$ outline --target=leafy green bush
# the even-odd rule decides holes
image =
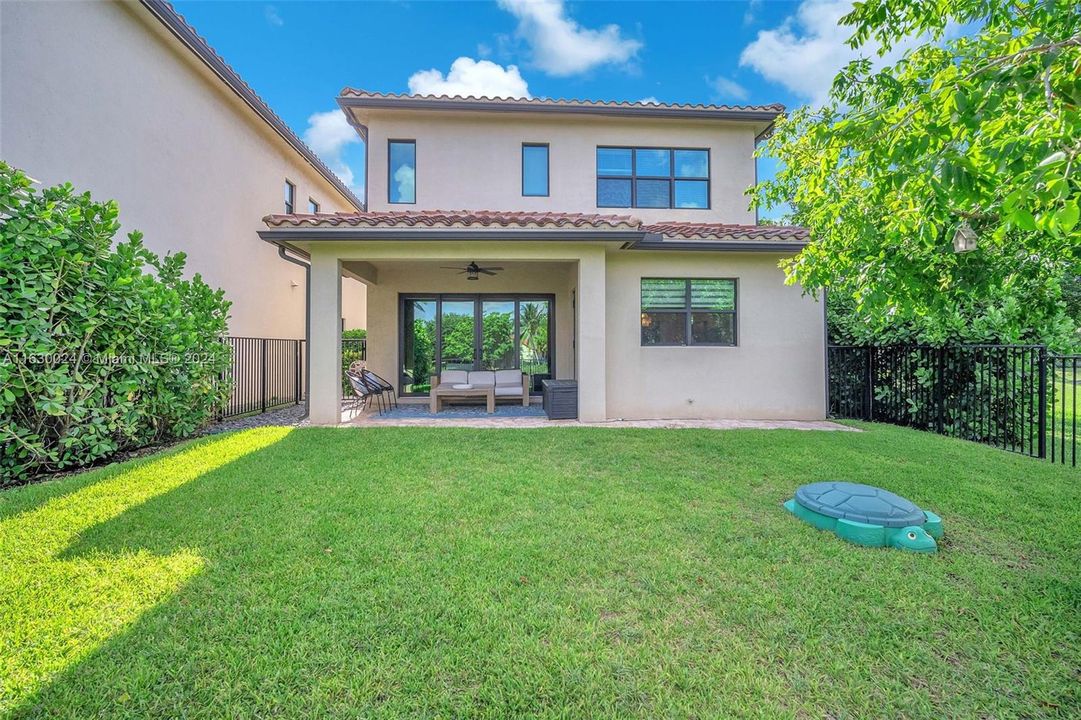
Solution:
[[[229,306],[221,290],[213,290],[198,276],[183,280],[184,254],[159,258],[144,247],[137,231],[111,248],[119,226],[116,202],[94,202],[88,193],[77,194],[70,184],[35,191],[24,174],[0,162],[0,487],[42,474],[85,465],[131,449],[193,434],[223,407],[231,389],[220,379],[230,363],[230,351],[223,342]]]

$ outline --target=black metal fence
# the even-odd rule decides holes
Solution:
[[[345,372],[354,362],[361,361],[366,361],[366,339],[348,338],[343,338],[341,341],[342,346],[341,353],[341,369],[342,367],[341,379],[344,397],[352,397],[352,390],[346,378]]]
[[[901,425],[992,445],[1011,451],[1077,466],[1077,414],[1080,356],[1052,355],[1044,346],[1022,345],[968,345],[941,347],[900,345],[871,347],[831,346],[828,350],[829,413],[832,417],[859,419]]]
[[[232,394],[221,416],[223,419],[262,412],[305,401],[305,340],[240,337],[227,337],[226,341],[232,350],[232,365],[226,379],[232,382]],[[355,361],[366,360],[366,339],[342,338],[342,370]]]
[[[228,418],[247,414],[264,412],[287,405],[301,403],[304,399],[305,377],[304,354],[304,340],[242,337],[229,337],[225,339],[232,351],[232,364],[227,378],[232,382],[233,391],[221,417]]]

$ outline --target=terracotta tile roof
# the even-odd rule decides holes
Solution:
[[[808,241],[807,229],[796,226],[780,226],[671,222],[645,225],[641,228],[646,232],[660,234],[666,237],[694,240],[745,242],[759,241],[772,243],[785,242],[804,244]]]
[[[547,212],[526,212],[417,210],[350,213],[334,213],[279,215],[268,215],[262,219],[270,227],[483,227],[559,228],[640,229],[640,220],[629,215],[613,215]]]
[[[805,245],[809,235],[803,227],[703,223],[669,222],[644,224],[635,216],[627,215],[544,212],[443,210],[415,210],[411,211],[378,211],[353,213],[283,214],[268,215],[262,219],[270,228],[390,228],[411,227],[434,228],[579,228],[630,230],[659,235],[672,240],[705,241],[716,243],[752,243]]]
[[[651,112],[658,115],[667,114],[676,115],[690,113],[729,116],[736,114],[746,114],[750,116],[779,115],[785,111],[785,106],[781,104],[751,106],[735,105],[686,104],[602,101],[556,98],[528,98],[446,95],[417,95],[373,92],[346,86],[340,93],[340,100],[345,100],[346,104],[397,105],[405,106],[436,105],[440,102],[454,106],[473,105],[479,109],[496,107],[503,109],[519,107],[524,110],[539,109],[598,110],[604,111]],[[349,103],[350,99],[361,103]]]

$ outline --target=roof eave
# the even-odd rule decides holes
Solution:
[[[604,115],[621,117],[726,120],[771,123],[785,111],[781,109],[775,110],[672,107],[641,105],[598,104],[592,105],[550,105],[515,103],[486,99],[463,99],[428,97],[360,97],[352,95],[340,95],[337,100],[341,108],[394,109],[417,109],[470,112]]]
[[[273,227],[258,233],[262,240],[277,244],[295,242],[330,241],[456,241],[559,241],[582,242],[594,241],[626,243],[637,243],[648,234],[640,230],[615,228],[605,229],[487,228],[449,228],[339,227]]]

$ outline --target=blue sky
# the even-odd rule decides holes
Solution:
[[[383,92],[435,92],[615,100],[734,104],[782,103],[789,107],[822,100],[834,74],[854,54],[843,45],[848,33],[835,22],[850,6],[849,0],[693,2],[647,2],[519,0],[437,2],[412,0],[405,2],[175,2],[175,7],[274,109],[348,183],[358,190],[363,187],[360,144],[337,111],[334,99],[345,85]],[[760,164],[761,176],[772,174],[771,162]]]

